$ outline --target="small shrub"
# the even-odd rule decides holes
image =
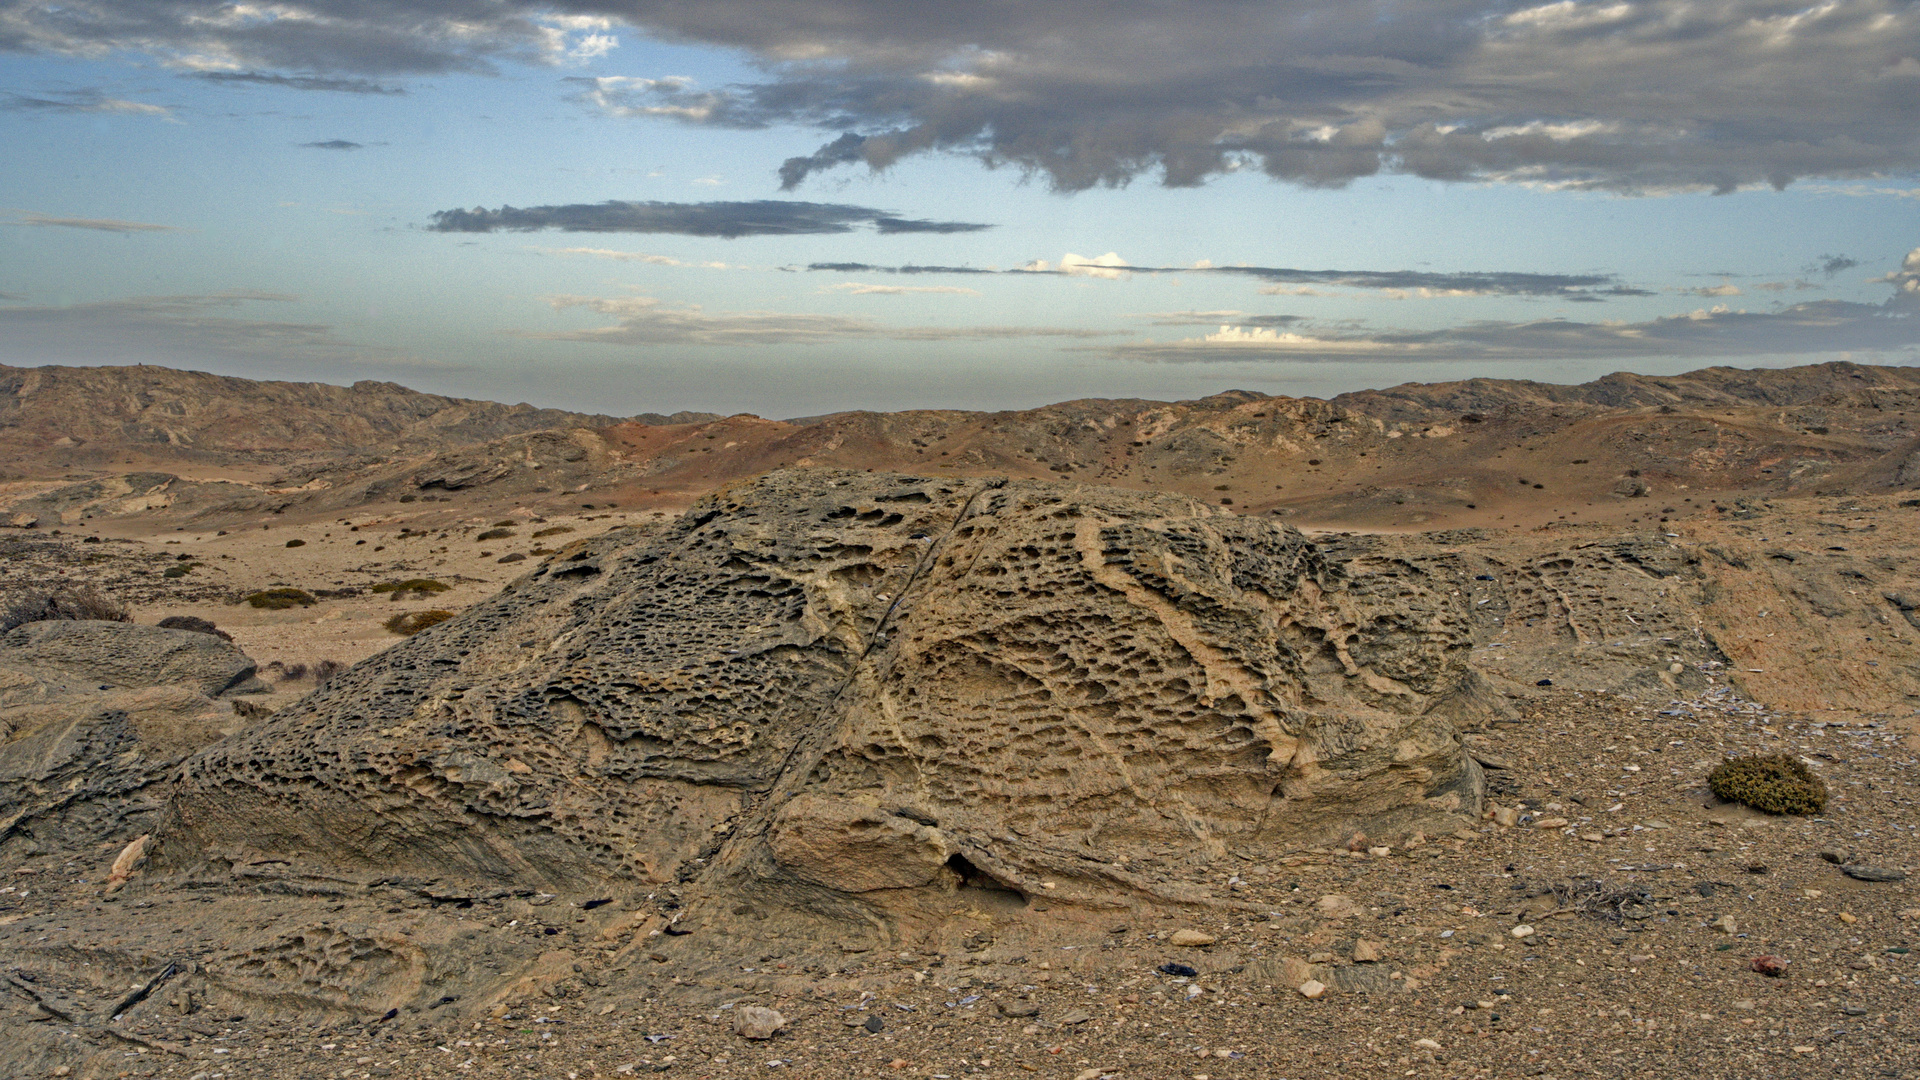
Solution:
[[[1810,815],[1820,813],[1826,805],[1828,794],[1825,783],[1794,755],[1781,753],[1772,755],[1751,755],[1729,758],[1708,775],[1709,788],[1720,798],[1774,814]]]
[[[434,579],[409,579],[405,581],[383,583],[375,585],[370,589],[374,593],[437,593],[447,591],[451,586]]]
[[[290,548],[295,548],[305,546],[306,542],[298,538],[289,540],[285,543],[285,547]]]
[[[500,558],[495,561],[499,564],[508,564],[523,561],[527,558],[526,554],[518,552],[514,552]]]
[[[510,529],[504,528],[491,528],[479,534],[476,539],[482,541],[512,537],[516,534]]]
[[[535,539],[556,535],[570,533],[574,531],[571,527],[562,525],[557,525],[535,531],[531,536]]]
[[[512,519],[498,521],[493,523],[493,527],[511,527],[520,523]]]
[[[194,569],[196,564],[183,563],[167,568],[163,573],[163,578],[172,579],[183,578]]]
[[[327,685],[336,676],[346,669],[346,665],[336,660],[327,659],[316,662],[312,667],[312,674],[316,689]]]
[[[281,587],[256,592],[246,597],[245,602],[256,609],[277,610],[311,606],[318,601],[312,595],[300,589],[288,587]]]
[[[409,494],[400,496],[398,500],[401,503],[412,503],[418,500],[418,496]]]
[[[160,620],[157,625],[164,628],[176,629],[212,635],[227,641],[232,641],[231,635],[221,630],[211,621],[189,615],[171,615]]]
[[[0,633],[31,622],[60,620],[93,620],[131,622],[131,616],[127,608],[89,587],[45,591],[33,591],[22,594],[0,613]]]
[[[396,615],[386,621],[384,625],[391,632],[404,636],[410,636],[452,618],[454,613],[446,610],[433,609]]]
[[[305,663],[296,663],[289,665],[281,666],[278,678],[282,682],[299,680],[306,677],[309,670]]]

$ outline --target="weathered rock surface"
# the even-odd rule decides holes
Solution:
[[[160,858],[175,868],[248,857],[576,894],[683,884],[696,922],[773,910],[819,917],[845,935],[873,934],[956,888],[1090,905],[1203,899],[1158,888],[1155,864],[1218,857],[1233,847],[1298,846],[1364,831],[1376,837],[1479,808],[1480,778],[1447,717],[1475,699],[1464,608],[1444,582],[1389,558],[1336,563],[1294,530],[1178,497],[1058,484],[792,470],[721,492],[668,526],[615,531],[574,545],[491,600],[356,667],[306,699],[189,761],[161,839]]]
[[[159,820],[165,776],[187,755],[238,729],[232,707],[213,695],[261,688],[251,659],[231,644],[206,634],[119,622],[54,620],[25,624],[0,637],[0,845],[19,838],[45,846],[77,846],[124,838]]]

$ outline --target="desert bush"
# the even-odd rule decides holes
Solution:
[[[56,620],[94,620],[130,622],[132,617],[126,607],[88,587],[23,592],[0,613],[0,633],[32,622]]]
[[[494,527],[509,527],[516,526],[519,522],[513,519],[507,519],[492,523]]]
[[[386,582],[372,586],[371,591],[375,593],[408,592],[435,593],[447,591],[451,586],[434,579],[409,579],[404,581]]]
[[[289,540],[285,543],[285,547],[290,548],[295,548],[305,546],[306,541],[297,538]]]
[[[1820,813],[1825,807],[1828,795],[1826,785],[1795,755],[1782,753],[1770,755],[1749,755],[1729,758],[1708,775],[1710,790],[1720,798],[1774,814],[1810,815]]]
[[[332,659],[327,659],[314,662],[311,671],[316,688],[325,686],[335,677],[346,669],[346,664]]]
[[[515,552],[502,557],[495,561],[500,564],[508,564],[523,561],[528,557],[523,553]]]
[[[537,539],[549,536],[570,533],[574,531],[571,527],[561,525],[558,525],[538,530],[531,534],[534,539]]]
[[[197,564],[187,563],[181,563],[166,569],[163,573],[163,578],[172,579],[183,578],[195,568]]]
[[[311,606],[318,601],[312,595],[300,589],[289,587],[279,587],[256,592],[246,597],[245,602],[254,608],[269,610],[283,610],[298,606],[302,607]]]
[[[511,537],[515,535],[513,530],[505,528],[492,528],[478,534],[476,539],[482,541]]]
[[[298,662],[288,665],[279,665],[275,662],[278,667],[278,680],[283,682],[300,680],[308,676],[309,670],[307,664]]]
[[[160,620],[157,625],[161,627],[188,631],[212,635],[228,641],[232,641],[231,635],[221,630],[211,621],[189,615],[171,615]]]
[[[394,615],[383,624],[389,631],[404,636],[410,636],[453,617],[453,612],[436,609]]]

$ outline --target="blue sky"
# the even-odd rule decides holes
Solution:
[[[861,0],[371,3],[358,0],[243,6],[182,0],[0,1],[0,363],[153,363],[264,378],[396,381],[439,392],[615,413],[693,409],[790,417],[848,408],[1012,408],[1077,397],[1189,398],[1233,387],[1300,395],[1479,375],[1577,382],[1610,371],[1920,359],[1920,8],[1913,3],[1398,3],[1114,0],[928,7]]]

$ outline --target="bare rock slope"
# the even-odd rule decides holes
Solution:
[[[674,882],[687,890],[687,925],[776,913],[783,933],[884,940],[973,887],[984,904],[1033,897],[1094,908],[1197,900],[1166,871],[1240,849],[1281,848],[1454,825],[1479,811],[1480,771],[1463,752],[1453,723],[1488,697],[1468,667],[1467,604],[1447,577],[1377,554],[1338,564],[1293,529],[1175,496],[1075,485],[811,470],[775,473],[710,497],[677,522],[586,539],[488,601],[358,666],[320,691],[188,762],[161,835],[161,860],[181,870],[282,860],[308,872],[412,876],[441,882],[433,891],[532,885],[567,896],[629,895]]]

